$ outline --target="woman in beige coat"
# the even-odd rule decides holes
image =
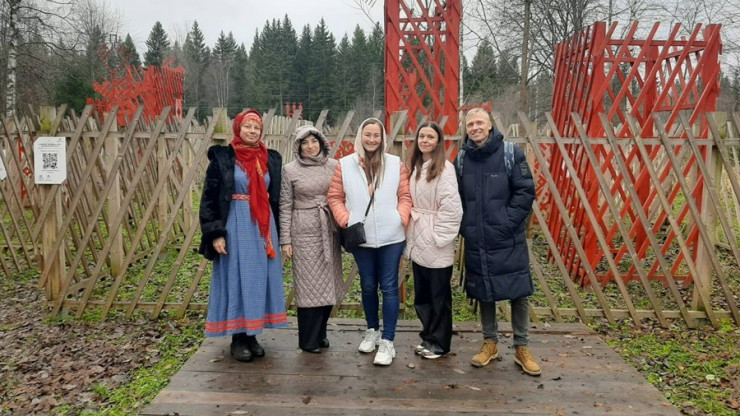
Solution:
[[[458,233],[463,211],[458,191],[454,166],[445,159],[444,136],[440,127],[435,122],[426,122],[418,128],[409,159],[410,188],[413,205],[410,222],[406,232],[407,243],[405,254],[412,262],[415,295],[414,306],[423,328],[420,334],[422,342],[415,348],[415,352],[428,359],[436,359],[449,353],[452,334],[452,299],[450,282],[455,249],[455,240]]]
[[[328,157],[330,146],[325,136],[313,126],[298,127],[292,137],[295,160],[284,166],[282,176],[280,211],[281,248],[284,255],[293,261],[293,283],[298,322],[299,346],[303,351],[320,354],[322,348],[329,348],[326,330],[328,320],[333,306],[342,300],[346,292],[342,274],[341,253],[336,227],[327,203],[327,194],[337,164],[336,160]]]

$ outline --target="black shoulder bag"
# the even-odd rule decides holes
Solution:
[[[340,243],[344,249],[348,252],[366,242],[366,237],[364,227],[364,223],[374,199],[376,188],[374,189],[367,207],[362,221],[351,225],[345,228],[340,229]]]

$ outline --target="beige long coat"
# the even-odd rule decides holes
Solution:
[[[296,307],[314,307],[338,304],[345,297],[347,289],[342,276],[341,249],[338,240],[338,232],[327,203],[327,193],[338,161],[326,156],[330,147],[327,138],[313,126],[307,126],[297,130],[293,136],[293,149],[296,160],[283,166],[280,206],[280,244],[291,244],[293,253],[293,281]],[[300,155],[300,141],[309,135],[313,135],[321,142],[322,151],[317,158],[304,157]]]

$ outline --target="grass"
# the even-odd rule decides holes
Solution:
[[[141,409],[145,404],[150,402],[169,382],[170,378],[177,373],[184,363],[198,348],[203,337],[202,322],[195,326],[189,318],[174,322],[182,331],[178,334],[167,334],[158,345],[157,352],[160,358],[155,365],[139,369],[128,384],[113,390],[108,390],[102,383],[96,386],[96,392],[100,397],[107,398],[105,405],[93,413],[81,413],[84,414],[102,414],[114,416],[123,416],[131,414],[131,409]],[[197,321],[203,321],[199,317]]]
[[[634,366],[646,379],[663,393],[665,397],[685,414],[692,415],[737,416],[740,406],[740,333],[735,327],[727,320],[716,330],[709,327],[698,329],[691,329],[678,325],[667,329],[655,328],[644,325],[636,329],[631,322],[626,321],[617,325],[599,324],[591,325],[621,357]]]
[[[63,405],[52,409],[51,414],[59,416],[86,415],[97,415],[126,416],[144,408],[169,383],[169,379],[176,374],[189,357],[196,351],[204,337],[203,332],[204,320],[202,316],[194,314],[179,320],[160,320],[159,325],[164,335],[155,345],[147,348],[147,352],[151,359],[151,365],[141,366],[130,376],[128,382],[116,388],[110,388],[102,381],[96,382],[92,387],[92,391],[96,398],[96,408],[81,410],[71,405]],[[65,319],[51,320],[51,324],[63,324]]]

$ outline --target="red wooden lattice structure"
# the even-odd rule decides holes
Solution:
[[[174,67],[174,58],[168,58],[164,60],[161,66],[149,66],[144,68],[125,65],[125,50],[122,45],[108,49],[104,44],[97,50],[100,61],[105,64],[107,71],[107,79],[101,83],[93,82],[93,88],[102,98],[98,99],[88,98],[88,104],[92,104],[100,115],[110,112],[114,106],[118,106],[118,124],[124,126],[127,119],[131,119],[138,107],[143,104],[144,108],[143,116],[145,120],[153,120],[162,113],[163,108],[169,106],[174,108],[174,114],[179,120],[182,116],[182,107],[184,91],[183,83],[186,70],[181,66]],[[117,61],[122,63],[111,69],[109,55],[113,53],[119,54]]]
[[[299,120],[303,120],[303,102],[285,102],[284,106],[285,112],[285,117],[292,118],[295,113],[299,111]]]
[[[557,46],[556,55],[555,88],[552,101],[553,117],[562,137],[574,137],[578,135],[571,113],[579,114],[589,138],[605,137],[605,131],[598,114],[603,113],[612,124],[618,126],[617,138],[627,137],[631,132],[624,115],[628,113],[640,122],[642,138],[655,137],[655,114],[662,120],[669,132],[679,120],[679,112],[689,112],[689,123],[698,125],[697,138],[707,138],[709,134],[705,114],[714,110],[719,93],[719,56],[721,52],[720,25],[697,25],[687,37],[679,37],[680,25],[673,26],[664,41],[656,38],[661,24],[655,23],[644,40],[636,38],[638,23],[633,23],[622,40],[613,38],[617,24],[607,25],[600,21]],[[600,196],[595,168],[612,181],[611,192],[615,199],[623,201],[621,215],[631,224],[630,235],[641,259],[645,258],[649,245],[645,230],[631,207],[630,195],[622,189],[619,173],[612,164],[613,151],[609,146],[594,144],[601,165],[591,166],[582,146],[565,145],[589,197],[589,203],[598,220],[603,218],[608,207]],[[617,264],[627,254],[624,245],[614,243],[618,230],[616,224],[603,221],[594,225],[585,213],[583,203],[578,197],[565,201],[576,231],[581,235],[588,262],[594,269],[605,254],[598,243],[594,229],[599,226],[606,236]],[[632,178],[642,206],[648,209],[657,197],[644,164],[664,167],[659,173],[662,180],[666,180],[671,169],[670,163],[658,164],[660,146],[647,146],[652,160],[643,160],[637,148],[621,150],[624,158],[632,168]],[[587,284],[579,257],[551,198],[541,194],[542,205],[548,212],[548,226],[567,264],[571,276],[583,285]],[[556,151],[554,145],[546,145],[551,155],[549,168],[562,196],[575,194],[575,187],[565,166],[563,156]],[[688,242],[695,258],[698,252],[698,228],[689,221]],[[695,182],[692,194],[700,202],[704,188],[703,177]],[[681,190],[677,183],[667,182],[671,205]],[[653,231],[656,235],[666,218],[666,213],[656,215]],[[686,218],[689,208],[686,203],[676,216],[680,222]],[[676,236],[669,231],[663,248],[667,251]],[[695,160],[689,160],[684,169],[686,176],[696,165]],[[626,281],[635,278],[635,265],[623,276]],[[601,283],[606,284],[613,276],[608,273],[598,276]],[[655,264],[648,277],[660,280]],[[672,271],[676,273],[683,257],[679,256]],[[538,182],[538,188],[544,192],[545,186]],[[677,153],[684,146],[676,146]]]
[[[408,131],[414,132],[419,116],[427,116],[432,120],[439,120],[443,115],[448,117],[444,130],[445,134],[455,134],[458,127],[459,88],[460,74],[459,49],[462,0],[418,0],[409,5],[405,0],[385,0],[385,125],[390,126],[391,116],[397,111],[408,110]]]

